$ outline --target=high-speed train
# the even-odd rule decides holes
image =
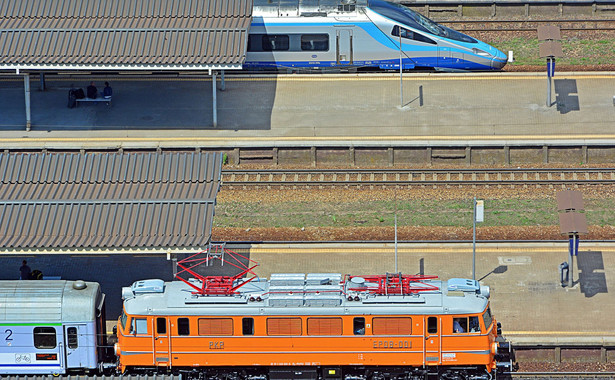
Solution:
[[[400,68],[400,61],[404,69],[426,68],[440,71],[499,70],[506,64],[507,56],[497,49],[481,41],[436,23],[417,12],[397,3],[381,0],[255,0],[251,27],[249,34],[245,69],[285,69],[290,70],[313,69],[344,69],[371,68],[388,70]]]

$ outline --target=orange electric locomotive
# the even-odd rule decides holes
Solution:
[[[489,308],[489,288],[473,280],[463,279],[438,280],[432,276],[383,275],[349,276],[322,274],[275,274],[269,279],[230,277],[203,277],[181,281],[144,280],[123,289],[124,307],[118,324],[116,352],[121,370],[133,373],[141,371],[176,372],[191,378],[214,379],[352,379],[423,379],[433,377],[452,379],[494,379],[499,367],[507,364],[498,352],[509,349],[499,336],[499,330]]]

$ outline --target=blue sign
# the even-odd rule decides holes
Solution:
[[[553,77],[555,72],[555,58],[548,58],[547,61],[547,71],[548,77]]]
[[[578,256],[579,241],[579,237],[577,235],[577,237],[569,239],[569,252],[570,256]],[[576,241],[576,246],[574,250],[573,249],[573,241]]]

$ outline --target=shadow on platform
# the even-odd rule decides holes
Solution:
[[[601,251],[581,251],[578,255],[577,263],[579,272],[579,280],[581,292],[587,297],[592,297],[599,293],[608,293],[608,289],[604,269],[603,257]]]

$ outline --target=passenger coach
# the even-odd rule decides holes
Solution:
[[[0,348],[0,374],[65,374],[71,372],[96,371],[102,358],[106,344],[104,296],[98,283],[80,281],[47,280],[43,281],[0,281],[0,322],[2,337]]]
[[[334,274],[276,274],[269,281],[262,279],[245,280],[236,278],[226,282],[226,288],[218,286],[222,281],[197,280],[168,282],[157,280],[140,281],[123,290],[124,308],[118,324],[116,352],[122,370],[131,372],[155,369],[166,371],[183,370],[195,377],[204,375],[215,379],[230,375],[248,379],[309,379],[326,378],[349,379],[384,379],[394,375],[396,379],[408,379],[435,374],[443,376],[462,373],[475,379],[490,379],[497,368],[498,330],[489,307],[489,289],[473,280],[459,279],[440,281],[434,277],[391,275],[357,277]]]

